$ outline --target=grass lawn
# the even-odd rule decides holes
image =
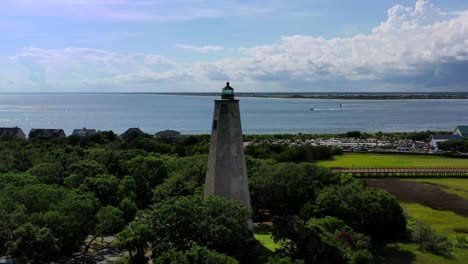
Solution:
[[[468,248],[464,248],[454,247],[451,257],[436,256],[430,253],[420,251],[415,243],[396,243],[387,245],[377,251],[377,254],[380,258],[378,263],[391,264],[463,264],[468,263]],[[468,235],[468,218],[456,214],[450,211],[444,211],[434,210],[428,207],[413,203],[400,203],[403,208],[407,211],[412,218],[421,219],[431,225],[433,229],[439,232],[446,233],[454,240],[456,234],[462,235],[465,233],[456,232],[457,229],[464,228],[466,231],[465,235]],[[410,221],[409,226],[413,224],[411,219]]]
[[[421,182],[435,184],[443,186],[445,187],[441,189],[446,192],[455,194],[466,199],[468,199],[468,179],[453,179],[449,178],[443,179],[436,179],[428,178],[426,179],[401,179],[407,181]]]
[[[415,203],[400,203],[401,205],[410,216],[411,218],[420,219],[431,225],[434,230],[452,235],[453,235],[462,230],[465,230],[466,234],[468,234],[468,217],[464,217],[454,213],[450,211],[443,211],[435,210],[431,208]]]
[[[261,243],[265,248],[272,252],[275,252],[279,247],[279,245],[273,241],[272,234],[272,227],[268,225],[264,224],[259,224],[254,227],[254,235],[255,239]]]
[[[378,255],[381,257],[379,263],[390,264],[464,264],[468,263],[468,249],[454,248],[452,254],[449,258],[435,255],[428,253],[419,251],[416,244],[394,243],[396,244],[390,244],[379,250],[378,251]]]
[[[468,167],[468,159],[444,157],[440,156],[415,155],[385,154],[362,153],[346,153],[339,156],[334,156],[334,160],[320,161],[319,164],[326,167],[337,167],[350,168],[354,167],[367,168],[382,168],[421,167]]]

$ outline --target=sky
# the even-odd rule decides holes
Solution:
[[[378,0],[222,0],[2,0],[0,11],[0,92],[198,92],[219,91],[229,80],[236,91],[253,92],[468,92],[468,0]]]

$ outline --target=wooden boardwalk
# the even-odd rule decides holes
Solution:
[[[340,173],[344,175],[349,175],[355,177],[447,177],[468,178],[468,168],[455,167],[435,168],[338,168],[336,167],[331,169],[336,173]]]

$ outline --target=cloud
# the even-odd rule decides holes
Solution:
[[[238,68],[227,75],[240,75],[261,81],[267,81],[278,82],[283,79],[282,85],[286,85],[292,81],[305,81],[310,86],[327,80],[331,81],[341,79],[349,82],[371,80],[377,84],[395,82],[399,78],[407,80],[410,87],[420,87],[431,86],[432,79],[445,80],[437,84],[441,86],[448,84],[449,79],[436,77],[443,67],[445,72],[458,69],[468,61],[468,11],[453,13],[443,12],[435,6],[426,1],[419,0],[414,7],[395,6],[388,11],[388,18],[378,26],[368,35],[359,34],[352,37],[328,39],[318,37],[297,35],[283,37],[278,44],[239,49],[245,56],[245,60],[239,60],[236,64]],[[467,81],[463,78],[455,78],[450,80],[450,84],[460,88],[466,88]],[[422,75],[427,79],[420,79]]]
[[[239,48],[235,56],[212,61],[187,62],[177,61],[158,54],[121,54],[103,50],[80,48],[69,48],[58,50],[39,49],[31,47],[10,58],[11,69],[0,69],[3,82],[11,81],[18,85],[22,79],[11,79],[13,69],[21,69],[24,76],[29,76],[23,82],[43,87],[57,86],[72,90],[84,83],[89,87],[129,90],[192,90],[201,91],[212,90],[213,84],[221,81],[230,80],[246,90],[269,91],[287,90],[318,91],[402,91],[406,90],[419,91],[467,91],[468,79],[464,73],[468,71],[468,11],[445,12],[427,1],[420,0],[412,7],[397,5],[389,9],[387,19],[378,25],[368,35],[358,34],[350,37],[328,38],[300,35],[284,36],[276,44]],[[200,52],[217,51],[220,56],[226,51],[220,46],[195,46],[176,44],[180,48]]]
[[[75,91],[83,88],[92,90],[99,89],[102,84],[118,87],[122,86],[118,82],[122,76],[133,74],[150,74],[156,71],[166,71],[174,68],[174,62],[168,58],[155,54],[134,53],[130,54],[121,54],[104,50],[72,47],[63,49],[44,49],[33,47],[27,47],[21,52],[4,60],[9,64],[13,66],[10,70],[0,68],[0,77],[3,70],[5,77],[5,81],[13,81],[19,85],[50,91],[51,87],[62,87],[62,89],[75,90]],[[12,71],[18,73],[24,77],[20,79],[8,80],[13,76],[17,76],[18,74],[7,74]],[[0,65],[6,65],[6,62],[2,63],[0,61]]]
[[[174,45],[178,48],[180,48],[186,50],[194,51],[203,53],[210,52],[215,52],[224,50],[224,47],[220,46],[213,46],[209,45],[203,46],[196,46],[181,44],[178,44]]]
[[[141,0],[139,1],[129,0],[21,0],[2,0],[2,7],[0,10],[0,16],[5,17],[54,17],[90,20],[88,19],[115,21],[138,22],[159,22],[188,21],[192,20],[253,15],[267,13],[279,8],[266,1],[250,1],[245,3],[241,3],[235,0],[213,2],[209,0],[179,0],[163,1]]]

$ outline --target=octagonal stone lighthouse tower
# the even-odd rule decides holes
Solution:
[[[228,81],[222,91],[221,99],[215,100],[209,155],[204,194],[205,196],[214,195],[224,197],[231,200],[240,202],[250,209],[251,208],[250,201],[246,163],[244,150],[243,139],[239,106],[239,100],[235,99],[233,90]],[[248,221],[249,228],[252,229],[252,222]]]

